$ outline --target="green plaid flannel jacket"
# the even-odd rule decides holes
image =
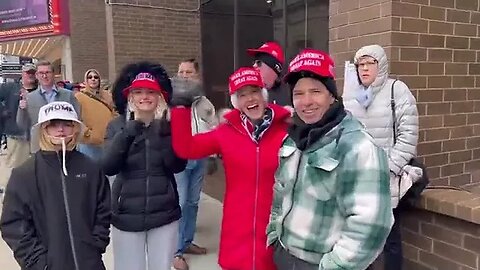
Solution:
[[[384,244],[393,223],[390,197],[388,160],[383,150],[375,145],[373,139],[365,130],[361,123],[348,114],[340,124],[303,152],[298,149],[291,138],[287,138],[280,150],[280,164],[275,176],[274,195],[270,222],[267,228],[268,246],[277,241],[289,252],[296,257],[319,266],[321,270],[347,269],[356,270],[364,269],[373,262],[383,249]]]

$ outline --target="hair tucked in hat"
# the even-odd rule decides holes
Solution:
[[[169,104],[171,99],[172,91],[172,87],[170,79],[166,71],[162,65],[150,62],[144,61],[145,62],[140,62],[126,65],[119,74],[113,85],[112,96],[118,113],[123,115],[126,114],[127,103],[128,103],[127,99],[123,93],[123,90],[129,87],[135,79],[139,73],[147,73],[152,74],[162,90],[166,91],[166,96],[165,101]]]

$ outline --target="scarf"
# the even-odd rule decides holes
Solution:
[[[341,99],[334,102],[319,121],[313,124],[307,124],[300,119],[296,113],[294,114],[293,119],[293,125],[289,126],[288,132],[289,136],[293,139],[297,146],[297,148],[303,151],[317,141],[341,122],[346,115],[346,112],[342,101]]]
[[[355,95],[357,102],[365,108],[365,109],[368,108],[373,100],[373,90],[371,86],[370,86],[367,88],[366,88],[361,85],[357,88]]]
[[[273,111],[272,109],[267,107],[265,110],[264,116],[262,118],[257,124],[253,124],[249,119],[243,112],[241,115],[242,125],[253,140],[258,143],[261,138],[266,131],[270,126],[273,120]]]

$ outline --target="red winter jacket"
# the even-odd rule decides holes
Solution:
[[[241,123],[240,111],[235,109],[224,116],[226,122],[209,132],[191,136],[190,109],[176,108],[172,110],[172,139],[173,147],[179,157],[190,159],[198,159],[214,154],[221,154],[224,165],[226,182],[219,256],[219,264],[224,269],[247,270],[276,270],[273,260],[273,249],[266,246],[266,229],[270,214],[273,194],[274,174],[278,165],[278,152],[283,140],[286,136],[287,120],[291,113],[279,105],[269,104],[273,111],[273,122],[258,143],[253,141]]]

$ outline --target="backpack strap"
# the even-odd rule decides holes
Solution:
[[[397,138],[396,123],[396,115],[395,106],[396,106],[394,94],[394,87],[395,83],[399,80],[395,79],[392,84],[391,89],[391,98],[390,103],[391,107],[393,128],[392,127],[393,133],[394,146],[396,143]]]

